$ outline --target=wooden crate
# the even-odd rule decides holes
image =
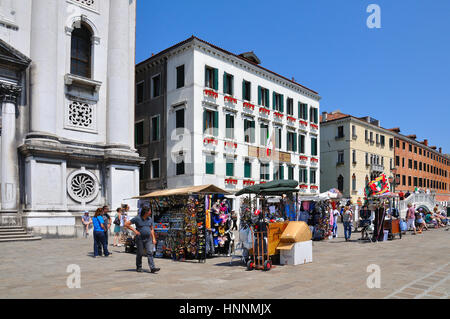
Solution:
[[[268,242],[269,256],[279,254],[279,250],[278,252],[277,247],[279,245],[281,236],[284,231],[286,228],[289,222],[287,220],[286,222],[272,223],[268,224]],[[253,254],[253,249],[249,249],[249,254]]]

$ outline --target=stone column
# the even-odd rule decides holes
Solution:
[[[2,138],[1,149],[1,211],[17,211],[18,168],[17,147],[15,140],[16,126],[16,102],[22,88],[19,86],[4,83],[0,83],[0,96],[2,104]]]
[[[31,99],[32,103],[30,111],[31,113],[31,131],[56,134],[57,108],[57,92],[63,88],[62,86],[58,89],[57,84],[58,72],[57,68],[58,58],[58,54],[62,53],[57,51],[58,37],[58,32],[64,31],[63,27],[58,25],[58,8],[61,2],[52,0],[39,0],[37,1],[32,1],[31,18],[31,29],[30,58],[34,61],[31,70]]]
[[[108,40],[108,67],[107,84],[108,88],[107,92],[107,145],[121,145],[128,146],[130,141],[129,134],[129,114],[130,104],[129,93],[129,81],[130,63],[134,64],[134,51],[130,53],[129,46],[130,41],[129,14],[129,0],[110,0]]]

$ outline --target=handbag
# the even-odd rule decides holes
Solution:
[[[114,222],[113,223],[118,226],[120,226],[120,220],[118,216],[116,216]]]

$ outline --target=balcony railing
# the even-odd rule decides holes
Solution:
[[[382,172],[384,171],[384,167],[383,165],[375,164],[371,164],[371,171]]]

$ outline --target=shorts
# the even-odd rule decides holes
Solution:
[[[407,230],[409,230],[412,225],[412,228],[415,230],[416,229],[415,224],[415,219],[408,219],[407,222]]]
[[[121,226],[115,225],[114,229],[114,233],[120,233],[122,231],[122,227]]]
[[[422,219],[418,219],[417,222],[419,224],[423,224],[424,222],[424,220]]]

